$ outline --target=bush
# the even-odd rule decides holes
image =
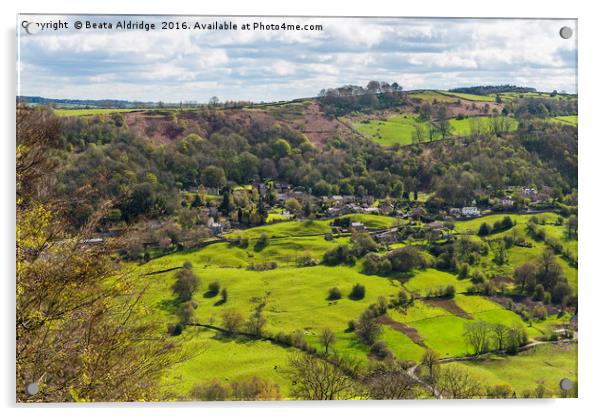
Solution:
[[[478,233],[478,235],[482,237],[491,234],[491,227],[486,223],[482,223],[479,228]]]
[[[183,331],[183,325],[179,322],[175,324],[169,324],[168,327],[168,333],[172,336],[180,336]]]
[[[353,286],[353,287],[349,296],[351,299],[355,300],[359,300],[364,298],[365,296],[365,286],[362,285],[358,283]]]
[[[394,356],[388,348],[385,342],[381,340],[380,340],[373,343],[370,349],[370,353],[377,358],[381,360]]]
[[[222,313],[222,325],[225,330],[231,334],[235,334],[240,330],[244,323],[244,319],[241,313],[234,309],[225,309]]]
[[[189,324],[194,316],[194,312],[197,307],[196,302],[192,301],[188,301],[181,304],[178,310],[178,314],[183,324]]]
[[[330,289],[329,290],[327,299],[330,300],[336,300],[341,299],[342,295],[340,290],[336,287],[334,287]]]
[[[248,379],[233,382],[231,386],[234,397],[238,400],[252,401],[259,400],[280,400],[281,398],[280,389],[278,384],[273,383],[269,380],[264,379],[257,377],[253,377]]]
[[[456,289],[454,285],[448,285],[445,289],[443,296],[447,298],[454,298],[456,293]]]
[[[228,292],[226,288],[223,288],[221,291],[221,301],[222,303],[226,303],[228,299]]]
[[[348,322],[348,326],[346,332],[351,332],[355,331],[356,327],[356,322],[355,320],[351,320],[349,321]]]
[[[269,242],[269,238],[267,234],[264,233],[260,235],[260,236],[257,240],[254,247],[254,250],[259,251],[263,249],[267,246]]]
[[[230,393],[230,389],[229,386],[224,384],[220,381],[216,379],[214,379],[202,385],[197,385],[192,388],[190,393],[193,398],[198,400],[209,401],[223,401],[227,399]]]
[[[343,263],[346,264],[351,265],[355,264],[356,259],[354,255],[351,248],[347,245],[343,244],[329,250],[324,254],[323,259],[324,264],[333,266],[338,265]]]
[[[212,295],[210,296],[215,296],[219,293],[220,289],[220,285],[218,281],[214,281],[210,283],[208,287],[208,294]]]

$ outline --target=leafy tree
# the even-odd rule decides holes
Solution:
[[[226,183],[226,178],[224,170],[220,167],[212,165],[206,167],[203,171],[201,175],[201,182],[206,186],[220,189],[219,188],[223,187]]]
[[[382,331],[382,327],[380,323],[376,320],[374,313],[370,310],[365,310],[360,316],[355,326],[355,333],[361,341],[368,345],[372,345],[376,340]]]
[[[187,268],[181,268],[176,274],[176,280],[173,285],[172,288],[174,292],[177,296],[180,302],[186,302],[191,300],[193,295],[197,288],[200,284],[200,280],[192,270]]]

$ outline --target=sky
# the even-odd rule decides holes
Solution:
[[[348,84],[365,85],[371,80],[397,82],[405,89],[447,89],[466,86],[510,84],[533,87],[541,91],[576,92],[577,38],[575,20],[440,19],[414,18],[191,17],[129,16],[20,16],[17,32],[18,50],[18,95],[79,99],[113,99],[174,102],[187,101],[207,102],[213,95],[224,100],[273,101],[315,96],[323,88],[332,88]],[[125,21],[155,23],[156,30],[74,29],[74,22],[112,22]],[[191,25],[225,21],[237,24],[238,30],[223,31],[200,29],[161,30],[162,21]],[[258,23],[277,24],[322,25],[322,30],[242,30],[241,25]],[[559,31],[562,26],[572,27],[574,34],[569,40],[560,38]],[[67,29],[41,28],[40,23],[54,23],[67,22]],[[37,33],[29,34],[22,26],[22,21],[33,22]]]

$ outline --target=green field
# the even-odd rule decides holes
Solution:
[[[422,126],[426,135],[426,130],[428,123],[420,120],[418,116],[407,114],[399,114],[384,120],[373,120],[357,122],[353,124],[354,128],[365,137],[374,142],[386,146],[391,146],[396,144],[403,145],[408,145],[413,143],[413,135],[417,125]],[[451,118],[450,122],[453,136],[466,136],[470,134],[476,119],[479,124],[481,129],[487,129],[490,124],[490,117],[481,117],[465,118],[460,120]],[[518,122],[514,119],[510,119],[510,131],[517,130]],[[440,133],[436,133],[433,140],[441,140]],[[424,140],[428,142],[428,133]]]
[[[495,96],[493,95],[481,95],[465,93],[460,93],[448,91],[444,91],[446,92],[442,92],[443,94],[471,101],[481,101],[494,102],[495,100]]]
[[[559,116],[551,118],[552,121],[560,122],[561,123],[571,125],[576,127],[578,124],[578,117],[579,116],[576,115],[572,116]]]
[[[146,319],[167,324],[178,322],[177,304],[171,288],[175,280],[175,271],[159,272],[190,262],[202,285],[193,296],[197,304],[193,320],[198,323],[221,326],[221,316],[225,309],[236,309],[246,318],[261,299],[267,300],[264,312],[267,333],[302,331],[308,343],[320,350],[319,333],[328,327],[336,333],[335,351],[367,364],[369,348],[360,343],[354,333],[347,331],[348,321],[355,319],[380,296],[393,301],[401,290],[425,297],[433,289],[454,285],[458,294],[449,301],[417,299],[413,305],[404,309],[388,309],[389,323],[384,325],[380,336],[397,359],[419,361],[426,345],[435,350],[443,357],[463,356],[471,352],[463,337],[464,327],[467,322],[478,320],[507,325],[522,324],[531,339],[544,335],[550,325],[565,322],[569,317],[558,318],[554,316],[529,326],[517,315],[485,297],[463,294],[471,284],[470,279],[460,280],[453,274],[429,268],[400,278],[396,276],[384,277],[366,275],[361,272],[361,261],[354,266],[331,266],[296,267],[299,256],[309,256],[319,260],[327,250],[341,243],[349,243],[348,235],[327,242],[322,235],[330,230],[330,220],[290,221],[253,228],[243,231],[251,240],[248,247],[242,248],[227,242],[218,242],[197,250],[174,253],[134,267],[132,274],[141,288],[145,288],[144,308]],[[285,398],[291,383],[281,372],[294,348],[285,348],[267,341],[225,337],[214,331],[190,326],[177,338],[190,358],[166,373],[164,390],[174,396],[185,396],[193,385],[216,378],[225,382],[252,376],[267,378],[279,384]],[[504,369],[515,364],[495,366],[496,361],[475,364],[463,363],[491,381],[513,376],[502,373],[522,370]],[[527,259],[534,259],[544,247],[540,244],[531,249],[516,247],[509,250],[509,271]],[[395,225],[396,219],[389,217],[358,214],[351,217],[373,228]],[[501,219],[502,215],[455,223],[458,232],[473,232],[484,219],[490,222]],[[212,296],[207,291],[208,284],[216,280],[230,295],[226,303],[219,302],[219,296]],[[347,297],[356,282],[366,287],[366,297],[360,300],[352,300]],[[276,261],[278,266],[275,270],[261,271],[247,270],[248,265]],[[343,295],[341,300],[327,301],[328,288],[338,287]],[[264,234],[271,237],[266,247],[256,249],[254,238]],[[520,228],[529,220],[527,215],[512,215]],[[520,387],[531,384],[531,379],[525,378],[519,382],[507,381]],[[576,270],[564,264],[568,271],[573,270],[575,275],[568,279],[576,281]],[[555,214],[544,214],[550,223],[555,219]],[[522,355],[507,360],[522,360]],[[397,325],[405,325],[406,330],[401,330]]]
[[[535,347],[516,356],[498,357],[491,357],[475,362],[458,362],[453,364],[469,371],[472,375],[486,385],[509,384],[520,398],[524,390],[533,390],[541,383],[546,390],[545,397],[558,395],[558,385],[562,377],[577,381],[577,346],[573,344],[557,345],[544,345]]]

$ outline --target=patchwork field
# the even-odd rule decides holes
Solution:
[[[177,301],[172,292],[176,272],[172,270],[188,260],[201,283],[193,298],[197,305],[192,322],[221,326],[223,310],[234,309],[247,318],[260,302],[265,302],[266,334],[301,332],[308,343],[320,351],[319,333],[327,327],[336,335],[335,351],[365,363],[369,362],[369,348],[360,342],[354,333],[348,330],[348,321],[355,319],[381,296],[392,302],[402,290],[418,297],[411,306],[391,309],[380,319],[383,330],[379,336],[397,359],[419,361],[427,347],[435,350],[443,357],[456,357],[472,353],[463,336],[465,323],[477,321],[523,326],[531,340],[544,335],[551,325],[567,322],[569,315],[559,318],[553,315],[544,320],[526,324],[518,315],[487,297],[464,294],[471,284],[469,279],[459,280],[455,275],[430,268],[402,276],[381,277],[363,274],[360,262],[353,266],[332,266],[296,267],[299,256],[310,256],[320,260],[326,251],[340,244],[349,242],[349,237],[341,237],[327,242],[322,235],[330,230],[329,220],[290,221],[248,229],[242,233],[251,239],[248,247],[242,248],[227,242],[218,242],[197,250],[176,253],[155,259],[133,269],[138,282],[146,291],[144,305],[148,319],[168,325],[178,322]],[[276,382],[285,398],[291,383],[281,372],[294,348],[243,337],[227,337],[214,330],[188,326],[177,339],[190,357],[167,373],[164,390],[175,396],[184,394],[196,384],[216,379],[226,382],[250,376],[260,376]],[[533,388],[531,378],[520,378],[528,371],[520,367],[523,361],[534,367],[551,356],[547,352],[463,364],[480,377],[492,382],[506,380],[516,389]],[[540,254],[543,247],[539,244],[531,248],[514,247],[509,252],[509,263],[502,268],[510,272],[519,264]],[[353,220],[362,220],[368,227],[378,228],[395,225],[395,218],[367,215],[353,215]],[[498,215],[468,221],[456,222],[456,232],[473,233],[483,221],[493,222],[503,217]],[[425,298],[432,291],[449,285],[455,286],[457,294],[453,299]],[[221,301],[219,295],[208,292],[208,285],[214,281],[229,292],[227,302]],[[358,283],[366,287],[365,297],[359,300],[349,299],[352,286]],[[274,261],[279,267],[264,271],[248,270],[249,265]],[[342,293],[342,299],[331,301],[327,299],[329,288],[337,287]],[[529,215],[512,215],[518,229],[526,225]],[[577,271],[564,263],[569,281],[576,286]],[[257,249],[255,239],[264,234],[270,237],[267,246]],[[564,366],[539,376],[551,380],[564,370]],[[570,357],[560,354],[557,359],[568,366]],[[543,214],[542,218],[553,221],[556,214]],[[229,357],[227,364],[223,360],[224,354]]]

